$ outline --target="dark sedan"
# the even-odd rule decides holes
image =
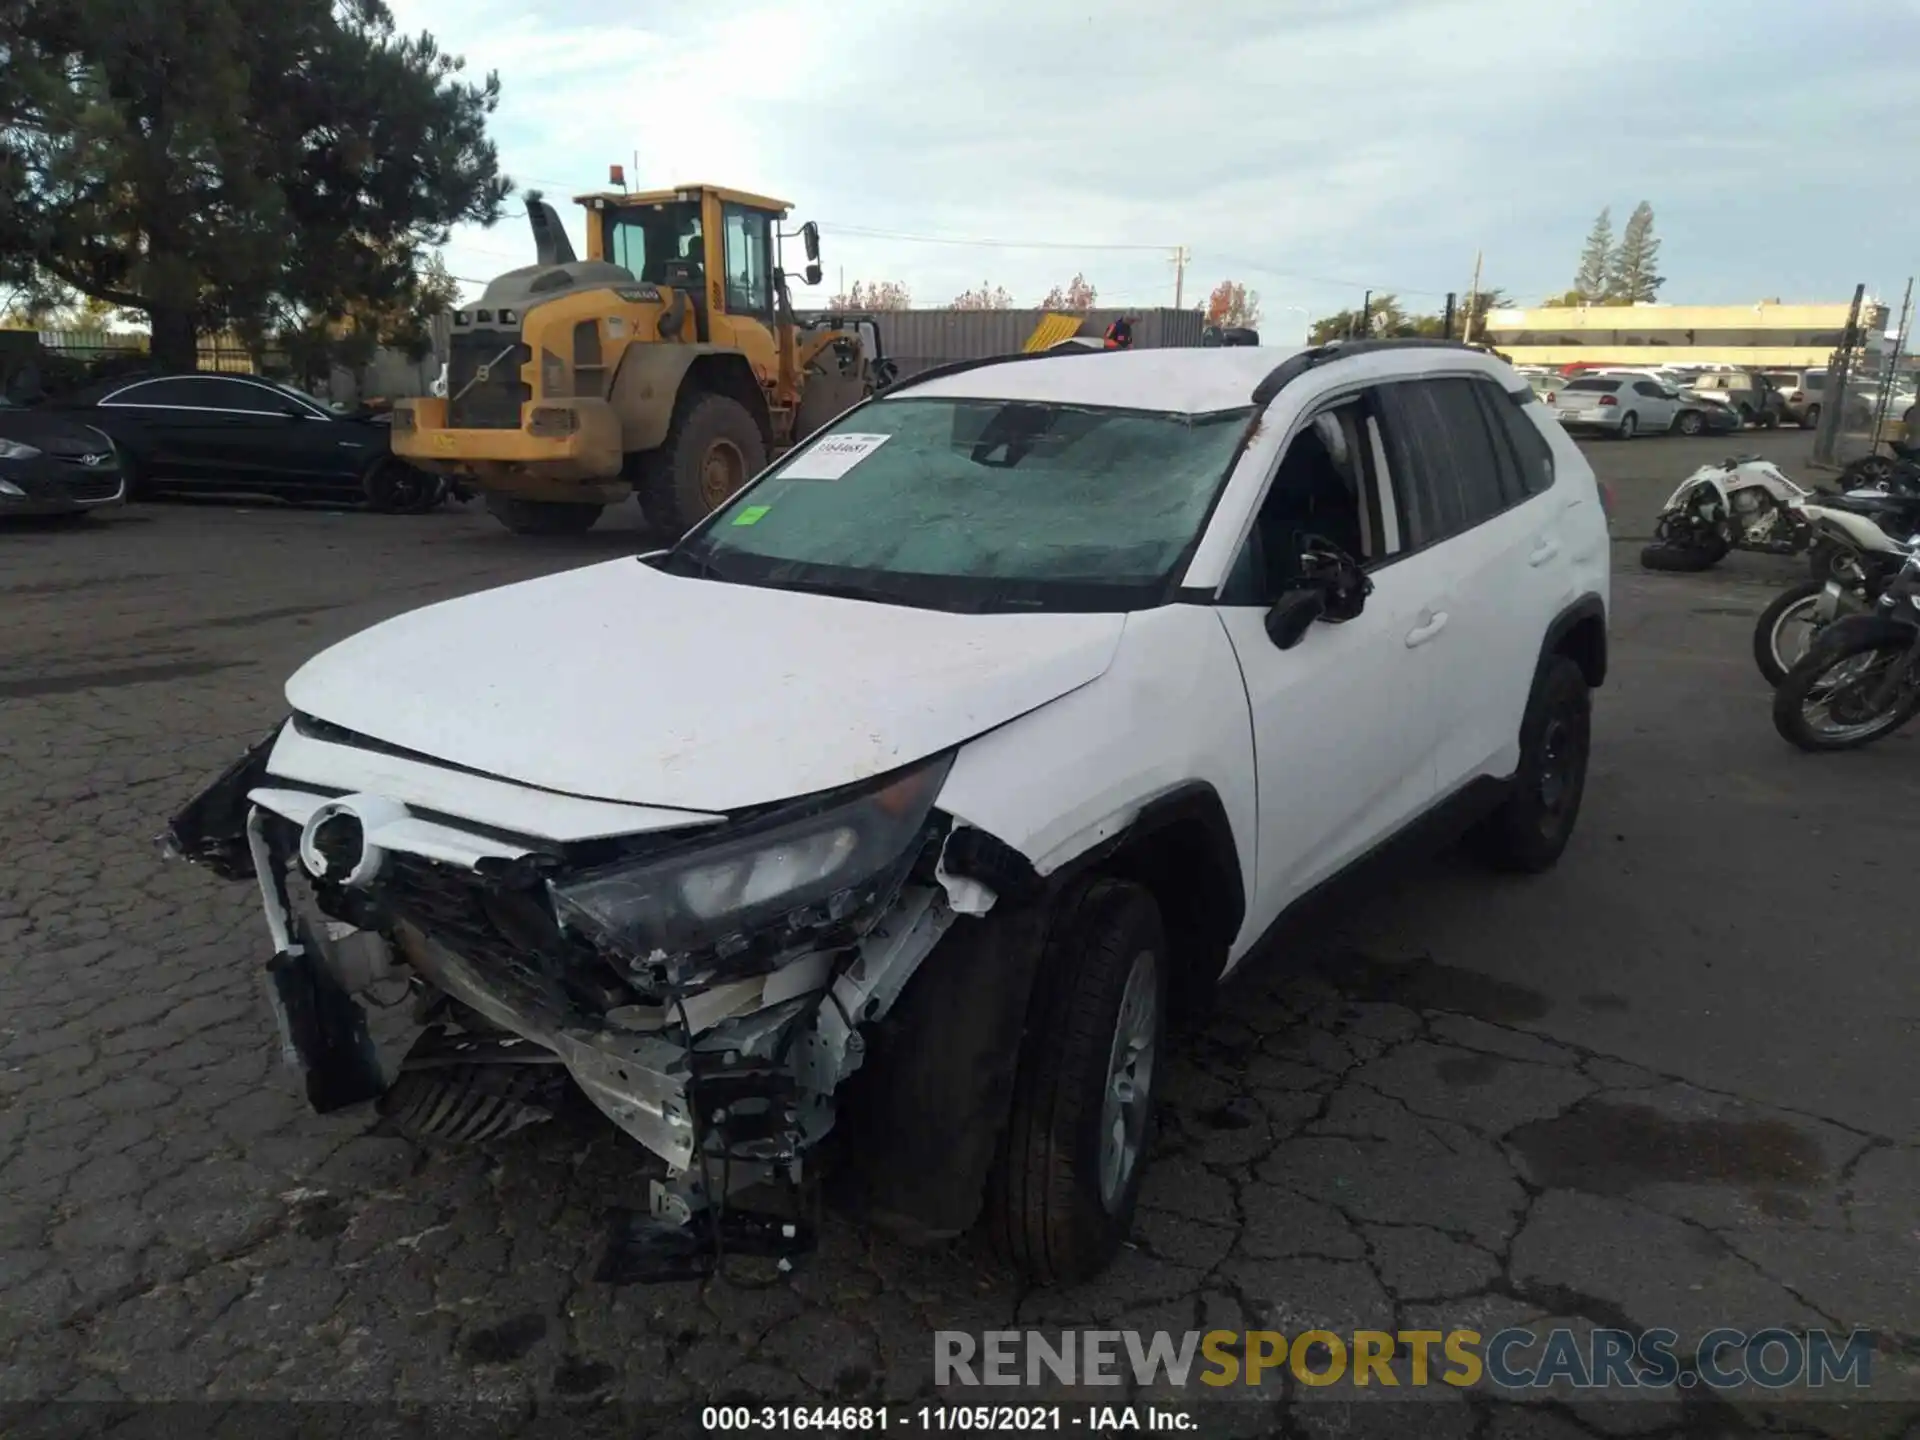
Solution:
[[[115,447],[105,434],[72,418],[15,407],[0,398],[0,517],[23,515],[80,518],[95,509],[123,504],[126,487]]]
[[[1676,432],[1687,435],[1735,433],[1742,430],[1744,422],[1740,412],[1723,399],[1691,390],[1680,391],[1681,408],[1675,418],[1673,427]]]
[[[51,403],[54,409],[108,433],[120,449],[131,486],[139,495],[163,490],[263,494],[292,499],[359,500],[378,510],[413,513],[433,508],[444,496],[441,482],[391,455],[390,417],[366,411],[342,413],[297,389],[250,375],[196,374],[130,376],[102,382]]]

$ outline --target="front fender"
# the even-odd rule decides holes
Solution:
[[[1916,624],[1878,612],[1841,617],[1819,631],[1802,659],[1802,663],[1815,659],[1829,661],[1849,651],[1882,647],[1890,642],[1906,646],[1916,640]]]

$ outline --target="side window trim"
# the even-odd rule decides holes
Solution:
[[[1311,428],[1316,418],[1359,401],[1365,404],[1365,452],[1355,456],[1361,470],[1360,483],[1372,493],[1359,495],[1361,533],[1371,540],[1376,519],[1386,554],[1362,560],[1361,568],[1370,575],[1418,551],[1406,544],[1400,521],[1400,503],[1381,435],[1377,391],[1393,381],[1367,380],[1329,391],[1315,398],[1301,413],[1273,457],[1260,483],[1259,496],[1238,538],[1225,576],[1215,590],[1212,604],[1237,607],[1269,604],[1269,600],[1242,600],[1229,593],[1248,552],[1257,542],[1261,515],[1292,445]]]
[[[1367,417],[1368,438],[1376,481],[1376,498],[1381,510],[1383,546],[1386,553],[1382,561],[1389,561],[1404,553],[1395,488],[1377,413],[1370,412]]]

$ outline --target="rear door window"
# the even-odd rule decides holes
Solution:
[[[1512,482],[1512,462],[1503,463],[1469,378],[1446,378],[1397,382],[1381,388],[1382,403],[1390,419],[1390,470],[1407,478],[1412,544],[1418,547],[1447,538],[1491,518],[1512,503],[1508,487]]]
[[[1483,411],[1497,438],[1504,460],[1512,466],[1509,492],[1519,499],[1541,494],[1553,487],[1555,475],[1551,446],[1528,414],[1495,383],[1475,381],[1474,389]]]

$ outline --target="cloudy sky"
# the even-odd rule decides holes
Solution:
[[[1653,204],[1669,302],[1845,299],[1858,280],[1894,303],[1920,259],[1920,191],[1913,164],[1920,133],[1920,0],[1535,0],[814,0],[724,5],[606,0],[389,0],[404,29],[426,29],[504,86],[495,130],[507,172],[558,200],[605,183],[609,163],[622,162],[635,188],[711,180],[781,197],[821,225],[827,284],[795,300],[822,304],[841,278],[904,281],[918,305],[940,305],[980,281],[1004,286],[1025,306],[1081,269],[1105,302],[1142,307],[1174,301],[1173,247],[1188,246],[1187,304],[1226,277],[1258,290],[1272,337],[1376,290],[1423,310],[1468,287],[1476,249],[1485,251],[1484,281],[1530,302],[1568,287],[1584,233],[1603,204],[1619,226],[1640,199]],[[447,255],[455,274],[479,280],[532,258],[524,221],[458,233]]]

